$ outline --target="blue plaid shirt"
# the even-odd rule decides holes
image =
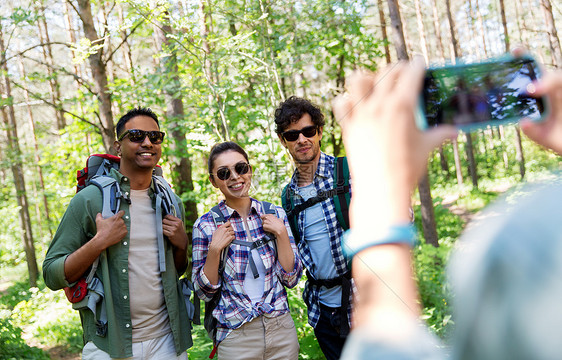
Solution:
[[[244,291],[244,281],[249,260],[250,252],[248,247],[235,244],[230,245],[223,274],[217,285],[211,284],[203,270],[213,233],[217,228],[209,211],[195,222],[193,229],[193,266],[192,279],[196,294],[206,302],[210,301],[215,293],[222,287],[220,301],[212,313],[218,322],[216,339],[218,344],[225,339],[231,331],[259,316],[276,317],[286,313],[289,309],[285,287],[292,288],[297,284],[302,274],[302,265],[285,212],[282,208],[277,206],[276,210],[279,218],[283,220],[288,232],[295,259],[294,269],[288,274],[277,260],[273,242],[270,242],[257,248],[265,268],[265,276],[264,293],[261,301],[253,305],[249,297]],[[260,215],[265,214],[261,202],[251,198],[251,209],[247,221],[252,238],[248,240],[242,217],[233,209],[227,206],[223,200],[218,204],[226,221],[230,220],[237,240],[250,241],[256,241],[261,239],[265,236]]]
[[[342,275],[349,271],[345,257],[342,248],[341,239],[344,232],[337,220],[334,198],[330,198],[320,203],[322,207],[322,211],[328,228],[330,247],[330,252],[338,275]],[[313,181],[313,185],[318,193],[334,188],[334,157],[328,155],[322,152],[319,161]],[[316,327],[320,316],[319,299],[319,287],[312,285],[307,281],[303,295],[303,299],[307,305],[308,311],[308,322],[312,327]],[[304,267],[315,277],[316,268],[312,256],[311,251],[306,241],[299,241],[298,246],[299,251]],[[298,187],[298,170],[295,171],[289,184],[290,193],[295,195],[294,200],[294,207],[304,202],[304,198],[300,195]],[[304,234],[305,216],[305,211],[300,211],[298,219],[298,227],[300,235]],[[348,311],[348,320],[350,323],[351,315],[351,304],[353,293],[351,293]]]

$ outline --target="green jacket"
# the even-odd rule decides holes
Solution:
[[[96,335],[95,321],[92,312],[88,310],[80,310],[84,342],[93,341],[97,347],[106,352],[113,358],[132,357],[132,332],[129,296],[143,296],[129,289],[128,272],[128,248],[131,223],[128,202],[121,201],[120,209],[125,211],[123,218],[129,232],[121,242],[110,247],[101,255],[96,275],[103,283],[108,322],[107,336],[103,337]],[[43,265],[43,275],[47,286],[54,291],[69,286],[64,273],[64,263],[68,255],[77,250],[96,234],[96,215],[102,210],[102,198],[100,190],[95,186],[88,186],[73,197],[61,221],[47,252]],[[172,246],[165,240],[166,262],[166,270],[162,275],[164,295],[176,349],[178,355],[192,346],[191,327],[181,289],[178,283],[179,275],[175,267]],[[128,195],[130,188],[129,180],[115,169],[110,173],[118,182],[124,195]],[[155,198],[152,184],[149,193],[154,205]],[[181,205],[181,220],[185,221],[185,212]],[[98,313],[101,308],[98,303]]]

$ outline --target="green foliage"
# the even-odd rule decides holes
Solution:
[[[11,348],[6,350],[6,354],[17,351],[22,352],[12,356],[16,359],[46,359],[50,358],[39,349],[27,346],[22,338],[22,329],[25,329],[25,333],[41,344],[52,346],[61,345],[71,352],[79,352],[82,348],[82,330],[78,312],[72,309],[62,291],[54,292],[46,288],[41,281],[39,288],[29,288],[27,281],[18,281],[7,289],[0,299],[0,315],[2,326],[0,337],[4,336],[20,340],[16,342],[12,340],[6,340],[6,344]],[[2,358],[0,355],[0,359],[10,359],[10,357]],[[5,353],[1,350],[0,354]]]
[[[416,276],[423,308],[422,317],[433,332],[442,338],[447,338],[452,329],[451,310],[447,301],[449,297],[449,292],[446,281],[445,268],[450,250],[452,245],[451,241],[440,241],[440,247],[434,247],[429,244],[420,244],[415,250],[415,262]]]
[[[22,359],[37,360],[50,359],[50,357],[40,349],[28,346],[22,338],[22,332],[21,328],[14,326],[9,319],[0,318],[0,360],[18,360]]]

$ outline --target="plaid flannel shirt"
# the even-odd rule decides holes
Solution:
[[[244,281],[249,260],[250,252],[248,247],[235,244],[230,245],[223,274],[217,285],[211,284],[203,270],[213,233],[217,228],[209,211],[195,222],[193,229],[193,266],[192,279],[196,294],[207,303],[222,286],[220,302],[212,313],[218,322],[216,339],[218,344],[225,339],[231,331],[259,316],[276,317],[286,313],[289,309],[285,287],[292,288],[297,284],[302,274],[302,265],[285,212],[281,207],[276,206],[278,217],[283,220],[288,232],[295,259],[294,269],[290,272],[286,272],[278,261],[272,241],[257,248],[266,270],[265,276],[264,293],[261,301],[253,305],[249,297],[244,290]],[[260,215],[265,214],[261,202],[251,198],[251,209],[247,221],[252,238],[248,240],[241,216],[234,209],[227,207],[224,201],[219,202],[219,206],[226,221],[230,220],[235,232],[235,239],[249,241],[256,241],[261,239],[265,236]]]
[[[321,202],[322,210],[327,225],[330,244],[330,252],[336,268],[337,274],[342,275],[349,271],[346,259],[343,252],[341,241],[344,231],[338,222],[335,208],[334,199],[331,198]],[[321,154],[314,178],[313,183],[317,193],[334,188],[334,157],[321,152]],[[308,323],[315,328],[320,316],[319,299],[319,287],[312,285],[307,281],[303,295],[303,299],[307,305],[308,311]],[[306,240],[298,242],[298,248],[304,266],[314,277],[316,272],[316,266],[313,261],[311,251]],[[295,170],[288,187],[295,196],[293,200],[295,206],[304,202],[304,198],[300,195],[298,187],[298,170]],[[304,234],[305,216],[305,211],[300,211],[298,219],[298,227],[300,235]],[[353,290],[350,296],[348,311],[348,319],[351,327],[351,303],[353,294]],[[354,290],[354,283],[352,282]]]

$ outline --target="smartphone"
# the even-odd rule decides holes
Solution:
[[[545,98],[535,98],[528,95],[528,86],[534,81],[540,78],[541,74],[540,69],[536,61],[530,56],[516,57],[506,56],[479,63],[450,65],[442,67],[428,68],[425,75],[424,84],[419,103],[420,103],[417,119],[418,127],[423,130],[442,124],[452,124],[464,131],[471,131],[479,128],[516,122],[525,117],[537,121],[541,121],[547,113],[547,102]]]

